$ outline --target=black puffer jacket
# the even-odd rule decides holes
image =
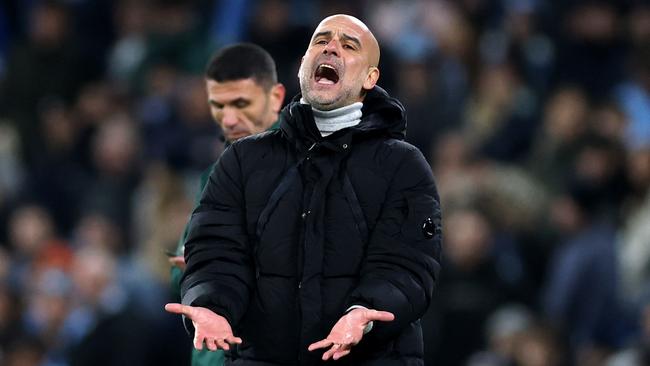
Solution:
[[[188,266],[182,282],[183,303],[206,307],[227,318],[244,343],[228,355],[232,365],[319,365],[322,351],[308,352],[307,345],[326,337],[332,327],[352,304],[395,313],[395,321],[385,323],[375,322],[373,330],[337,364],[364,365],[421,365],[423,349],[419,319],[428,307],[438,275],[441,240],[439,201],[430,168],[418,150],[403,140],[406,125],[404,107],[376,86],[365,98],[361,123],[322,139],[315,125],[310,107],[294,101],[281,112],[281,129],[240,140],[224,152],[205,189],[199,206],[193,214],[184,251]]]

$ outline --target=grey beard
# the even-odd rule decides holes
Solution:
[[[320,110],[326,111],[335,109],[357,102],[353,97],[353,90],[344,90],[342,94],[335,95],[330,99],[322,99],[313,92],[308,84],[308,80],[304,86],[301,81],[301,88],[302,98],[309,104],[313,107]],[[342,101],[351,101],[348,103],[342,104],[341,105]]]
[[[363,89],[356,95],[352,89],[345,90],[341,90],[341,94],[336,95],[331,98],[331,100],[324,100],[317,97],[311,88],[310,84],[311,78],[314,74],[315,70],[306,70],[307,72],[301,67],[298,74],[299,78],[301,93],[304,100],[313,107],[325,111],[332,110],[352,104],[358,101],[358,98],[362,96]]]

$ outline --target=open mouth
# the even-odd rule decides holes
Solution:
[[[337,83],[339,81],[339,77],[338,72],[334,66],[327,64],[321,64],[316,68],[315,77],[316,82],[320,84],[332,85]]]

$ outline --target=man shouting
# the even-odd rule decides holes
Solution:
[[[238,140],[223,153],[192,216],[185,246],[186,271],[182,280],[182,304],[167,304],[166,310],[185,315],[188,328],[193,330],[195,348],[226,349],[226,365],[318,365],[330,359],[349,365],[422,365],[423,346],[419,320],[428,307],[438,275],[441,246],[440,206],[431,170],[419,150],[403,141],[406,127],[405,108],[376,84],[379,77],[379,46],[373,34],[360,20],[344,14],[328,17],[318,25],[303,58],[299,74],[301,93],[279,114],[280,129]]]

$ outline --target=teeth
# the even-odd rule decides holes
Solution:
[[[332,66],[327,64],[322,64],[318,67],[323,67],[331,69],[335,71],[337,70]]]
[[[334,83],[333,81],[325,78],[322,78],[318,80],[319,85],[320,84],[333,85]]]

